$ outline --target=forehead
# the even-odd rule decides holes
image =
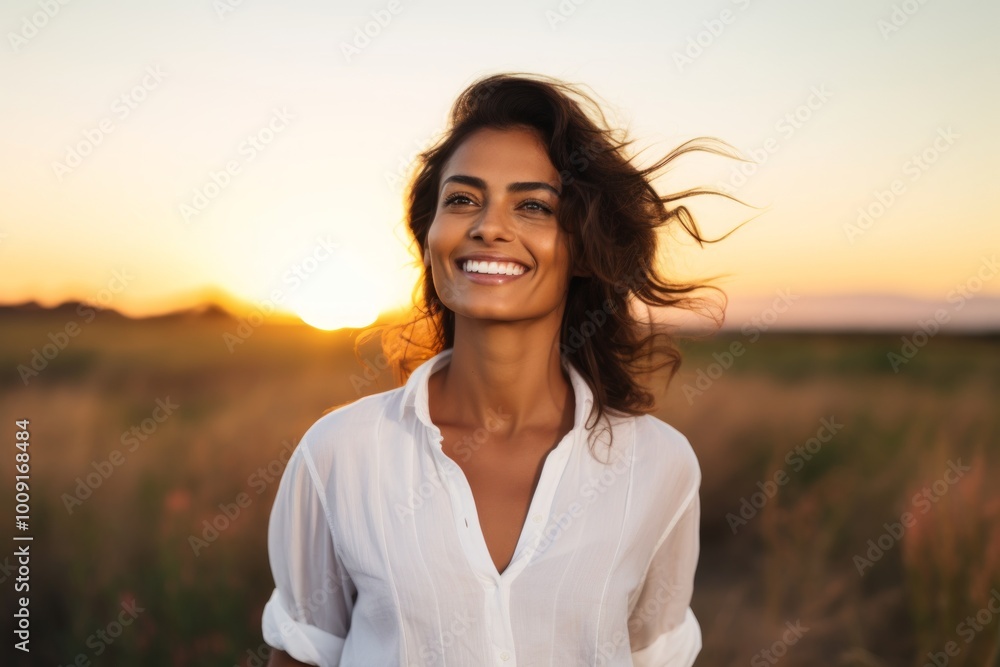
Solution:
[[[531,129],[514,128],[510,129],[482,128],[469,135],[456,149],[446,164],[442,174],[442,180],[455,174],[478,176],[488,181],[543,180],[558,180],[558,172],[550,160],[540,135]]]

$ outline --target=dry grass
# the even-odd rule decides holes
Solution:
[[[705,636],[700,665],[752,664],[756,654],[780,639],[788,621],[800,620],[810,630],[780,659],[783,665],[919,665],[952,640],[960,650],[948,665],[996,665],[1000,616],[965,641],[957,626],[983,608],[1000,579],[1000,410],[1000,347],[997,340],[936,338],[897,376],[884,358],[899,337],[771,336],[756,341],[706,392],[689,403],[680,390],[730,342],[724,338],[687,344],[684,367],[666,394],[659,415],[690,437],[704,472],[701,558],[694,606]],[[243,664],[261,646],[260,615],[272,585],[266,552],[266,522],[277,485],[259,474],[326,409],[393,386],[389,371],[362,385],[349,336],[288,327],[262,327],[230,355],[221,339],[234,325],[223,319],[131,322],[103,314],[25,388],[14,370],[64,322],[65,314],[6,319],[1,414],[11,434],[14,419],[31,418],[32,485],[34,663],[69,664],[79,652],[95,660],[86,638],[115,618],[122,601],[134,598],[145,610],[100,659],[100,664],[189,665]],[[780,468],[790,476],[761,510],[734,534],[726,517]],[[906,511],[915,511],[917,522],[860,576],[853,560]],[[117,448],[126,460],[69,514],[61,498]],[[196,555],[188,540],[242,492],[252,499],[230,526]],[[150,416],[157,400],[168,396],[181,407],[132,452],[119,440],[122,433]],[[950,460],[972,467],[925,514],[914,509],[913,495],[942,477]],[[784,458],[816,433],[822,418],[831,416],[844,427],[797,471]],[[11,498],[11,474],[0,481],[4,497]],[[13,596],[7,595],[3,612],[12,613]]]

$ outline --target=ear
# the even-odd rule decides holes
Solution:
[[[424,246],[423,261],[425,268],[430,268],[431,264],[429,249],[427,245]]]

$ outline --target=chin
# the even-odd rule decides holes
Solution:
[[[455,314],[469,319],[480,320],[508,320],[513,321],[525,318],[524,314],[511,309],[503,308],[497,308],[494,304],[490,306],[480,308],[472,307],[463,308],[460,310],[454,310]]]

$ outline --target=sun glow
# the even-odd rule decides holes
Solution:
[[[379,280],[370,267],[358,258],[341,251],[333,258],[317,269],[290,294],[288,306],[303,322],[321,330],[334,330],[344,328],[364,328],[375,322],[379,314],[379,306],[382,302],[379,292]]]

